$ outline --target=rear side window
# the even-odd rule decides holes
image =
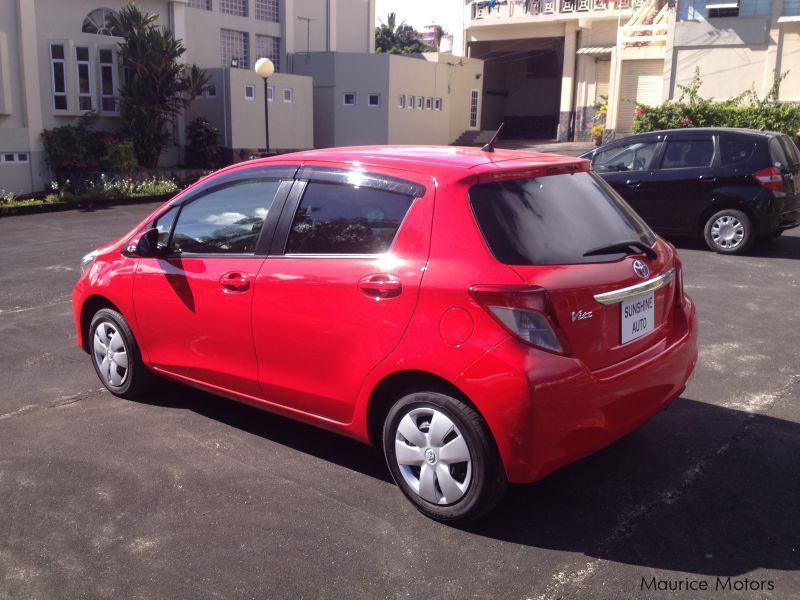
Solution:
[[[752,158],[756,151],[760,142],[759,140],[722,135],[720,139],[720,148],[722,165],[725,166],[733,165],[748,161]]]
[[[255,247],[263,225],[280,184],[279,180],[250,180],[236,183],[210,192],[184,205],[175,224],[171,240],[172,249],[180,253],[207,254],[251,254],[255,252]]]
[[[318,182],[310,182],[307,186],[297,213],[292,224],[286,250],[287,254],[379,254],[389,250],[400,226],[413,201],[411,196],[387,191],[350,185]]]
[[[702,140],[673,140],[667,142],[662,165],[663,169],[676,168],[706,167],[711,165],[714,153],[714,146],[712,138]]]
[[[778,139],[784,153],[787,164],[785,167],[793,171],[797,168],[800,163],[800,154],[797,147],[789,137],[785,135],[781,135]]]
[[[636,240],[651,245],[655,240],[654,234],[635,212],[604,182],[596,175],[588,173],[575,173],[473,186],[468,195],[479,226],[490,249],[500,262],[511,265],[535,265],[601,262],[619,259],[622,253],[616,252],[600,255],[584,256],[588,252],[624,241]]]

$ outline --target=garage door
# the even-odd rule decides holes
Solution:
[[[632,131],[633,113],[637,102],[650,106],[656,106],[662,102],[663,75],[664,64],[662,59],[656,60],[631,60],[623,61],[621,85],[617,117],[617,131],[625,133]]]

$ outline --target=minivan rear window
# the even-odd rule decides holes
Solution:
[[[617,250],[604,254],[584,256],[588,252],[624,241],[636,240],[651,246],[655,240],[655,235],[639,216],[596,174],[582,172],[478,185],[470,189],[469,199],[480,229],[491,251],[500,262],[510,265],[536,265],[605,262],[618,260],[625,252]]]

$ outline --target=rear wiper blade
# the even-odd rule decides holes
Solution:
[[[638,253],[631,251],[637,250],[645,254],[649,259],[653,260],[657,258],[657,252],[645,243],[639,240],[624,240],[590,250],[583,254],[584,257],[598,255],[608,254],[616,252],[624,252],[627,254]]]

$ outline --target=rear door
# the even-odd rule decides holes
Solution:
[[[650,207],[646,219],[656,230],[667,233],[688,234],[696,234],[698,222],[702,213],[712,202],[720,175],[716,136],[711,133],[693,133],[687,134],[682,132],[678,134],[669,134],[664,144],[664,149],[653,178],[653,192],[648,201]]]
[[[273,247],[256,280],[253,316],[254,340],[260,366],[259,379],[264,398],[269,402],[338,422],[349,422],[360,387],[368,372],[395,348],[411,318],[427,260],[435,189],[431,177],[384,170],[370,172],[344,166],[303,166],[283,212]]]
[[[479,225],[490,248],[499,261],[512,267],[527,284],[546,288],[558,324],[565,334],[572,353],[591,370],[602,369],[631,357],[663,341],[667,336],[674,303],[674,254],[670,246],[657,238],[642,220],[614,195],[599,177],[588,172],[478,185],[470,190],[470,200]],[[638,248],[616,249],[615,245],[623,241],[635,242]],[[620,298],[630,286],[640,286],[640,292]]]
[[[800,210],[800,152],[794,142],[787,136],[782,134],[776,137],[783,152],[783,161],[779,160],[781,172],[783,176],[786,199],[784,208],[784,212],[796,211]],[[797,219],[797,214],[787,215],[786,219]]]

